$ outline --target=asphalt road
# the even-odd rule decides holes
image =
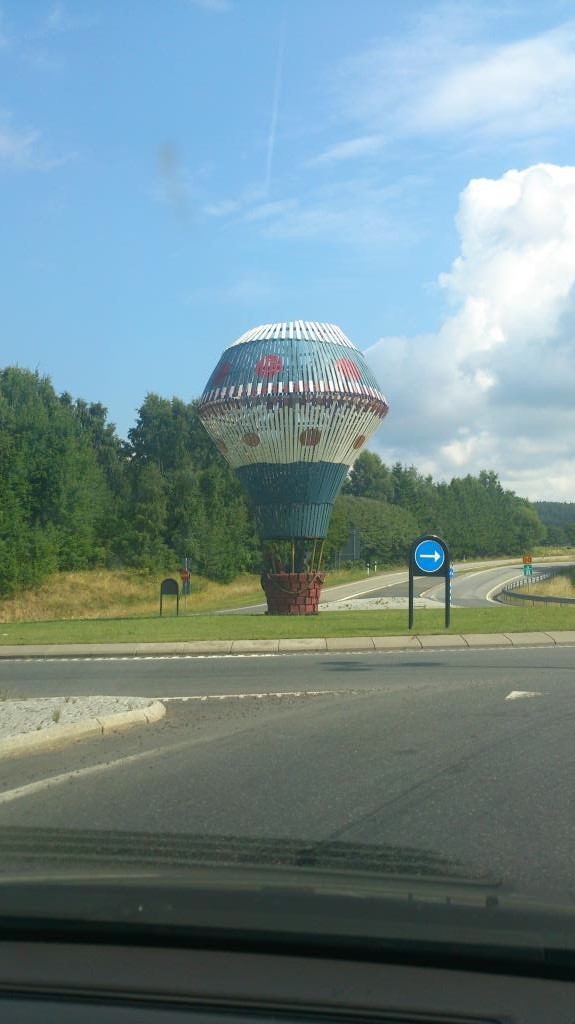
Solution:
[[[493,593],[509,582],[523,575],[522,560],[511,563],[508,559],[506,564],[463,563],[455,565],[455,573],[452,583],[452,604],[456,607],[480,607],[493,605]],[[321,601],[332,603],[332,610],[337,610],[337,602],[378,598],[408,598],[408,571],[395,570],[353,583],[324,588]],[[440,579],[439,584],[432,578],[419,577],[414,580],[414,593],[416,597],[425,597],[443,604],[444,598],[444,581]],[[266,607],[265,602],[254,605],[221,611],[215,614],[265,613]],[[548,560],[538,567],[542,569],[556,568]],[[560,567],[564,568],[574,563],[562,562]],[[533,567],[537,573],[538,564]]]
[[[2,762],[0,777],[0,827],[90,828],[375,843],[434,852],[462,865],[470,875],[501,879],[529,889],[572,886],[575,874],[574,767],[575,661],[573,648],[505,649],[237,658],[13,662],[0,665],[0,689],[12,696],[120,693],[167,698],[168,714],[162,723],[115,737],[77,744],[62,750]],[[510,698],[514,691],[534,692],[535,696]],[[285,696],[240,696],[253,693]]]
[[[472,607],[493,606],[493,595],[506,584],[523,576],[522,562],[518,562],[514,565],[500,566],[467,570],[461,567],[456,567],[452,583],[452,605],[459,607]],[[370,590],[355,594],[356,598],[401,597],[408,597],[408,573],[403,573],[400,580],[391,580],[377,590]],[[414,594],[419,597],[423,597],[443,603],[444,597],[444,581],[431,578],[419,577],[414,580]],[[539,568],[547,570],[555,567],[546,563]],[[534,573],[539,566],[534,565]],[[562,567],[571,563],[562,563]]]
[[[347,599],[354,596],[357,592],[368,593],[388,584],[407,580],[407,573],[400,570],[394,570],[350,583],[346,583],[333,586],[329,586],[329,572],[327,576],[328,585],[322,590],[322,602],[334,602]],[[264,614],[267,610],[267,604],[263,602],[230,609],[221,609],[213,614],[242,614],[247,612],[259,614]]]

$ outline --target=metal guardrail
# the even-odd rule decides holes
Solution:
[[[549,579],[565,571],[561,568],[538,572],[530,577],[523,577],[512,581],[495,596],[496,600],[502,603],[511,603],[515,600],[520,602],[531,601],[532,605],[536,603],[575,604],[575,598],[565,598],[543,595],[538,595],[527,593],[519,593],[514,591],[524,590],[534,583]]]

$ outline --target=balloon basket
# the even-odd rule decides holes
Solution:
[[[318,608],[325,576],[324,572],[267,573],[262,576],[261,583],[266,595],[269,615],[305,615],[318,614]]]

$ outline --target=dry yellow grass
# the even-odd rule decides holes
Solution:
[[[575,573],[572,571],[566,571],[551,577],[548,579],[534,583],[530,588],[530,592],[537,595],[558,597],[575,598]]]
[[[92,570],[83,572],[57,573],[37,589],[24,591],[12,598],[0,601],[0,622],[11,622],[107,618],[154,615],[158,613],[160,581],[167,576],[179,577],[178,572],[153,573],[135,570]],[[258,576],[246,575],[226,585],[206,580],[192,575],[192,592],[187,601],[187,613],[211,611],[209,610],[259,601],[264,599]],[[173,598],[165,598],[165,607],[168,614],[172,613]],[[182,612],[185,606],[182,598],[180,606]]]
[[[12,623],[83,619],[108,619],[155,616],[159,611],[159,592],[161,580],[168,576],[179,579],[179,570],[171,569],[156,574],[145,570],[107,570],[103,569],[54,574],[39,588],[25,591],[10,599],[0,600],[0,623]],[[180,614],[194,614],[261,603],[265,600],[258,575],[245,574],[228,584],[217,583],[195,575],[191,577],[192,590],[185,608],[184,599],[180,598]],[[329,573],[329,585],[353,581],[365,577],[363,568]],[[174,597],[165,598],[165,615],[175,614]]]

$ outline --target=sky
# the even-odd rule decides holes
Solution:
[[[105,404],[121,436],[126,437],[147,392],[190,400],[199,396],[223,349],[253,325],[295,319],[335,322],[364,351],[390,404],[390,414],[369,445],[389,464],[398,460],[442,480],[493,468],[506,486],[531,499],[575,500],[575,13],[571,2],[426,3],[361,0],[0,0],[0,300],[2,335],[0,366],[20,365],[50,376],[57,391]]]

